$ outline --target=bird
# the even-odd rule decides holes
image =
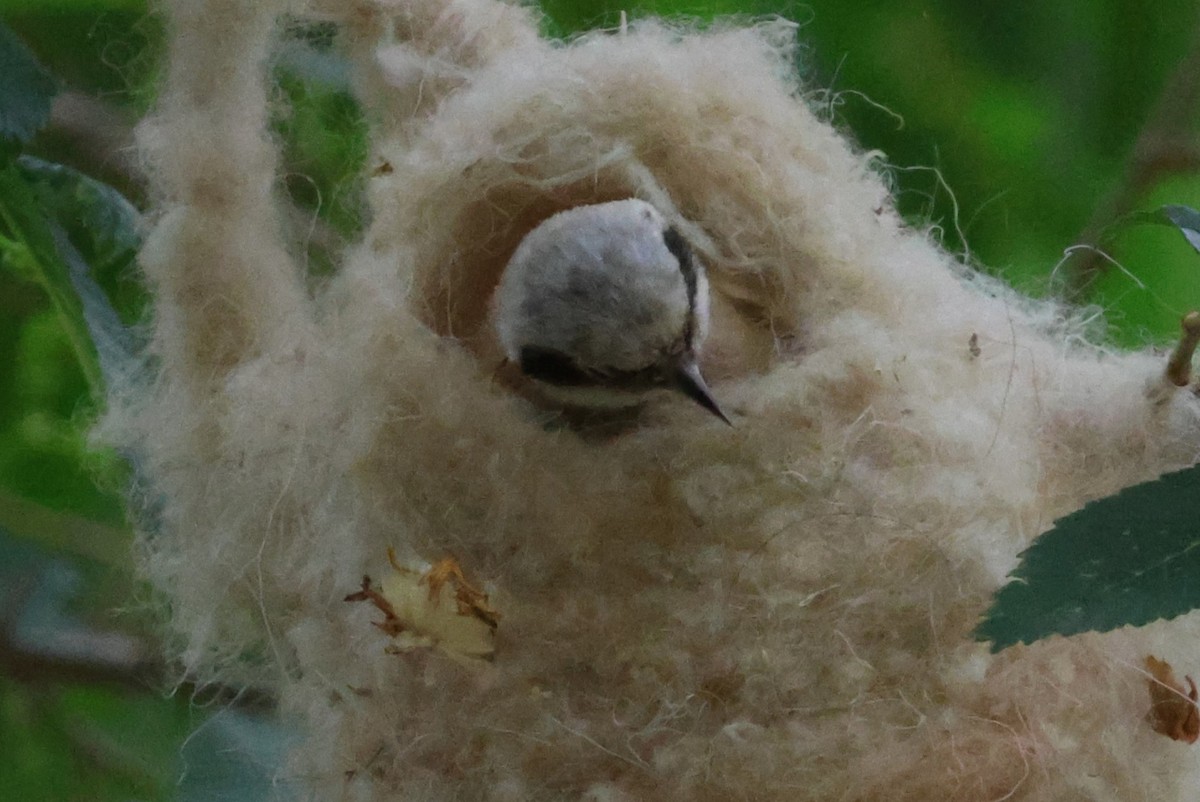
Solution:
[[[675,226],[668,224],[656,208],[643,200],[632,198],[573,207],[550,216],[525,235],[505,267],[494,295],[494,328],[506,357],[553,402],[581,410],[617,410],[640,406],[650,394],[664,390],[680,393],[731,426],[700,372],[698,358],[709,324],[709,290],[704,268]]]

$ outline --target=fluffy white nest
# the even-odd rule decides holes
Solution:
[[[166,601],[182,667],[193,678],[270,686],[307,735],[288,766],[317,799],[508,800],[1191,800],[1200,777],[1192,751],[1150,730],[1144,656],[1156,653],[1184,670],[1200,666],[1196,616],[1101,636],[1058,638],[992,656],[970,633],[1022,549],[1055,518],[1094,498],[1197,460],[1200,410],[1192,393],[1160,390],[1163,357],[1098,350],[1063,310],[1023,299],[962,267],[894,214],[884,176],[805,105],[792,62],[796,28],[783,20],[689,31],[650,22],[561,45],[540,40],[530,11],[487,0],[328,0],[322,4],[229,0],[173,0],[168,83],[140,138],[158,194],[156,223],[141,260],[155,296],[155,382],[116,388],[101,436],[137,453],[156,523],[142,538],[144,572]],[[699,248],[713,284],[714,325],[703,368],[735,428],[673,398],[649,408],[635,430],[602,442],[543,425],[544,415],[499,383],[487,309],[498,275],[523,235],[557,209],[632,195],[652,202]],[[328,285],[310,292],[277,201],[276,150],[266,131],[269,57],[284,13],[338,22],[372,128],[371,225]],[[409,565],[453,555],[501,616],[490,663],[419,646],[396,650],[372,605],[343,601],[363,579],[389,576],[388,547]]]

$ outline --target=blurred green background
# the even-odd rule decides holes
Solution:
[[[948,249],[1033,294],[1055,294],[1105,309],[1110,341],[1127,346],[1169,341],[1183,312],[1200,306],[1200,258],[1171,227],[1110,225],[1128,212],[1171,204],[1200,205],[1200,155],[1196,135],[1200,102],[1200,42],[1193,0],[1067,0],[1045,5],[976,0],[774,3],[763,0],[663,0],[632,5],[588,0],[544,0],[547,33],[558,36],[619,23],[619,12],[692,16],[782,14],[800,23],[802,71],[813,107],[865,148],[885,152],[899,206],[914,226],[931,228]],[[98,407],[90,389],[96,368],[74,339],[71,322],[38,279],[10,223],[0,217],[0,546],[0,798],[19,800],[263,799],[282,740],[260,705],[223,703],[220,689],[198,692],[185,684],[172,695],[173,676],[158,663],[154,615],[131,570],[131,534],[119,500],[129,472],[117,456],[88,449],[87,428]],[[164,28],[141,0],[0,0],[0,14],[59,84],[49,123],[24,152],[110,184],[141,209],[147,200],[130,147],[133,124],[153,102]],[[365,153],[362,125],[326,33],[314,29],[276,67],[284,98],[275,123],[285,150],[285,184],[298,212],[317,219],[310,255],[319,267],[356,231],[362,217],[356,175]],[[127,325],[143,319],[145,300],[128,257],[91,261],[92,275]],[[1064,260],[1066,249],[1102,237],[1109,259],[1082,248]]]

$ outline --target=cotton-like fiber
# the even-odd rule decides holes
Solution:
[[[1200,775],[1194,754],[1151,729],[1144,656],[1161,656],[1184,673],[1200,667],[1200,623],[1193,615],[1135,630],[1046,641],[993,655],[970,634],[1022,549],[1055,519],[1100,496],[1197,460],[1200,407],[1191,392],[1163,389],[1164,357],[1091,346],[1070,310],[1026,299],[961,265],[897,217],[876,157],[859,152],[806,105],[793,60],[797,29],[784,20],[692,30],[649,21],[565,44],[539,40],[531,11],[486,0],[321,2],[171,1],[170,74],[157,110],[142,126],[141,146],[158,200],[142,264],[154,297],[153,380],[115,387],[99,436],[135,454],[155,523],[141,534],[141,567],[168,611],[173,655],[190,678],[272,688],[305,735],[285,769],[319,800],[682,801],[1192,800]],[[701,366],[733,427],[665,393],[622,432],[595,438],[565,426],[496,379],[502,357],[492,331],[492,290],[521,237],[557,210],[631,196],[651,202],[692,244],[709,271],[714,319]],[[371,130],[370,224],[329,283],[308,291],[277,198],[276,152],[266,129],[270,59],[284,20],[307,14],[339,24]],[[450,555],[499,615],[491,660],[465,658],[432,646],[396,649],[375,606],[343,598],[392,574],[387,549],[416,572]]]

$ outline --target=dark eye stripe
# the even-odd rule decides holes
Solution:
[[[522,346],[519,359],[521,370],[532,378],[559,386],[584,386],[596,384],[596,379],[582,370],[574,360],[562,352],[536,346]]]
[[[562,387],[592,387],[601,386],[619,389],[644,390],[667,383],[666,377],[659,365],[637,370],[625,370],[598,368],[585,369],[569,356],[557,350],[538,346],[528,345],[521,348],[519,357],[521,372],[536,380]]]
[[[688,304],[688,314],[686,318],[683,336],[684,344],[687,351],[692,350],[695,333],[695,321],[696,299],[698,285],[697,268],[690,247],[676,229],[672,226],[664,229],[663,236],[667,248],[676,257],[685,282]]]

